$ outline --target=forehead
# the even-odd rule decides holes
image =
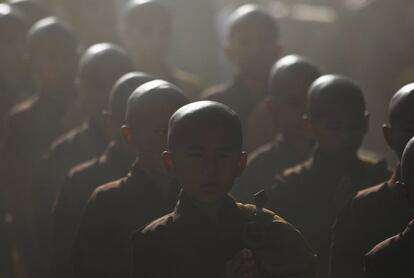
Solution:
[[[147,99],[140,104],[137,105],[134,109],[133,116],[134,114],[134,120],[138,125],[143,126],[149,127],[156,126],[163,126],[167,127],[170,118],[184,103],[180,100],[173,97],[161,98],[163,97],[156,97],[151,99]]]
[[[190,123],[180,130],[179,139],[178,145],[183,149],[194,148],[206,148],[213,147],[227,149],[237,149],[240,140],[239,136],[235,130],[224,126],[216,126],[200,125],[196,123]]]

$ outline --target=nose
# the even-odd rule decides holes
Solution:
[[[216,177],[217,173],[218,166],[218,162],[216,158],[212,156],[207,156],[209,157],[205,157],[203,161],[203,167],[205,178],[206,178],[210,180]]]

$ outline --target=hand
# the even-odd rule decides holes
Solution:
[[[227,263],[226,268],[226,278],[252,278],[256,270],[256,265],[251,249],[243,249],[238,253]]]

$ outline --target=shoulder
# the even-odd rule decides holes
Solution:
[[[391,173],[391,172],[388,168],[388,166],[386,160],[373,153],[364,150],[360,152],[359,157],[365,169],[365,170],[367,177],[368,182],[372,182],[371,185],[379,182],[385,180],[390,177]]]
[[[268,221],[265,220],[257,226],[254,222],[249,222],[247,225],[247,237],[249,233],[249,230],[254,231],[258,229],[265,229],[264,233],[266,242],[260,250],[264,266],[271,274],[282,270],[282,272],[292,270],[308,273],[314,272],[316,264],[317,258],[314,252],[299,231],[295,227],[272,211],[264,209],[263,211],[264,219],[268,218]],[[239,208],[249,219],[253,219],[253,215],[255,210],[255,205],[237,204]]]
[[[114,200],[124,191],[123,189],[124,179],[126,178],[122,178],[99,186],[98,186],[91,195],[89,202],[90,203],[102,203],[109,204],[113,205],[115,203]]]
[[[33,108],[37,100],[36,96],[22,101],[11,108],[7,115],[7,120],[9,123],[16,124],[22,122],[26,122],[26,120],[30,118],[33,112]]]
[[[284,170],[281,174],[275,177],[274,182],[276,186],[286,186],[293,187],[291,186],[297,185],[308,182],[311,177],[311,160],[309,160]]]
[[[232,86],[228,83],[221,83],[223,84],[214,85],[208,88],[201,93],[201,99],[222,102],[227,100],[229,91],[231,87]]]
[[[70,169],[68,175],[68,179],[70,182],[74,187],[79,187],[77,186],[83,187],[88,185],[94,181],[99,172],[99,159],[97,158],[93,158],[93,159],[86,161],[76,165]]]
[[[175,218],[175,211],[165,215],[147,224],[133,233],[132,241],[134,245],[138,245],[143,241],[150,241],[156,239],[160,239],[164,238],[165,234],[169,232],[176,223]]]
[[[388,197],[390,188],[389,190],[388,182],[384,182],[368,188],[367,188],[358,192],[352,200],[351,205],[353,209],[356,209],[364,211],[373,205],[376,205]]]
[[[51,145],[51,153],[60,151],[77,140],[78,140],[81,135],[84,131],[85,127],[81,126],[82,127],[75,128],[60,136],[56,139],[54,141]]]
[[[198,89],[198,91],[201,87],[201,81],[199,77],[195,75],[188,72],[184,71],[180,69],[176,69],[173,73],[175,79],[177,80],[185,86],[189,88],[196,89]]]
[[[256,206],[251,204],[237,203],[236,204],[238,208],[241,212],[244,217],[249,220],[253,220],[255,216],[256,210]],[[263,209],[263,215],[265,219],[269,220],[274,223],[277,223],[281,225],[286,225],[290,227],[292,227],[290,223],[289,223],[281,217],[272,211],[268,209]]]
[[[274,157],[274,153],[275,145],[273,142],[270,142],[259,147],[249,154],[248,166],[251,164],[255,164],[261,161],[270,159]]]

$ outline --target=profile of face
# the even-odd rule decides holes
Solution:
[[[8,20],[0,18],[0,35],[2,39],[0,41],[0,77],[5,83],[12,84],[21,81],[21,77],[25,74],[26,66],[26,62],[24,49],[25,41],[25,32],[26,30],[22,22],[20,22],[16,19],[14,24],[10,18],[10,25],[2,21]]]
[[[136,119],[134,126],[123,128],[123,136],[138,155],[140,164],[152,174],[160,176],[166,176],[167,173],[163,163],[162,154],[167,148],[167,144],[168,122],[173,113],[181,107],[184,103],[167,98],[168,99],[156,99],[147,102],[145,106],[141,106],[141,111],[137,114],[141,117]]]
[[[75,84],[75,78],[77,70],[78,58],[77,48],[74,42],[69,44],[63,41],[60,42],[55,41],[51,42],[47,42],[41,43],[35,47],[35,49],[31,50],[30,63],[36,84],[42,90],[46,93],[50,94],[59,93],[68,89],[69,88],[73,88]],[[55,97],[61,97],[56,94]]]
[[[251,21],[241,24],[236,29],[230,38],[229,46],[225,49],[225,53],[228,58],[237,68],[239,72],[252,78],[267,78],[270,69],[274,63],[281,55],[281,50],[276,35],[272,29],[264,26],[261,20],[249,20]]]
[[[156,4],[142,4],[146,6],[132,8],[129,14],[125,28],[124,41],[133,56],[137,56],[143,59],[154,61],[164,61],[166,58],[171,45],[172,33],[172,18],[167,9]]]
[[[402,158],[401,161],[401,171],[402,179],[404,184],[404,188],[407,194],[408,200],[410,205],[414,210],[414,137],[412,137],[408,142],[403,152]]]
[[[396,154],[398,158],[401,158],[402,154],[407,143],[414,135],[414,118],[407,118],[400,121],[390,126],[386,125],[383,126],[383,130],[384,136],[389,146],[393,149]]]
[[[164,152],[163,156],[165,165],[171,175],[177,179],[183,190],[189,197],[198,202],[207,204],[221,201],[227,195],[231,188],[235,179],[241,175],[245,167],[247,156],[245,152],[241,152],[240,149],[235,148],[236,135],[227,128],[223,127],[210,127],[200,126],[195,123],[186,128],[187,132],[181,136],[183,141],[171,152]]]
[[[294,88],[290,87],[288,92],[283,92],[279,93],[279,97],[276,99],[272,96],[269,100],[269,105],[275,121],[278,127],[284,134],[288,134],[295,137],[300,137],[307,136],[303,124],[303,116],[306,111],[306,92],[307,88],[301,88],[305,85],[309,85],[306,87],[309,87],[310,82],[297,82]]]
[[[361,145],[368,128],[369,117],[369,113],[355,113],[351,106],[332,105],[324,116],[315,117],[311,119],[305,119],[305,125],[310,125],[311,131],[317,142],[319,149],[324,153],[335,156],[339,159],[354,156]]]

